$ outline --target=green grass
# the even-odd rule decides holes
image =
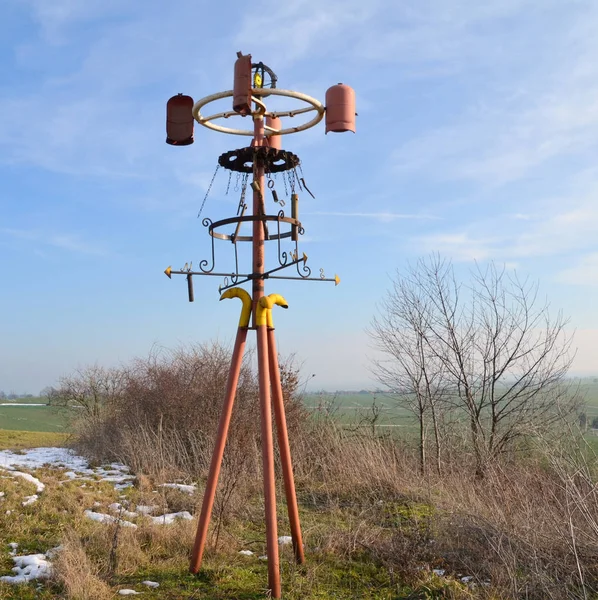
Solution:
[[[7,430],[0,429],[0,450],[17,450],[38,447],[50,447],[63,446],[70,439],[71,435],[67,433],[27,431]]]
[[[211,600],[259,600],[267,598],[267,563],[257,558],[264,552],[263,509],[259,498],[254,498],[238,513],[227,520],[219,546],[208,545],[201,572],[196,576],[188,573],[188,559],[196,524],[190,521],[171,526],[141,526],[136,530],[122,530],[117,547],[118,565],[117,572],[110,576],[104,571],[114,538],[114,526],[88,521],[82,511],[99,503],[98,511],[107,512],[106,505],[119,499],[119,494],[108,482],[86,481],[83,489],[79,480],[60,483],[61,475],[57,470],[43,468],[34,473],[47,485],[37,504],[21,507],[23,495],[34,493],[34,485],[19,479],[0,479],[0,490],[5,492],[0,513],[0,574],[8,574],[13,564],[8,552],[8,542],[18,542],[18,554],[44,552],[60,544],[66,532],[74,528],[83,542],[88,556],[115,593],[125,587],[142,591],[145,598]],[[291,546],[281,546],[280,566],[284,600],[393,600],[421,598],[467,598],[465,587],[451,579],[439,579],[422,573],[422,583],[411,587],[401,582],[386,568],[362,550],[349,550],[347,544],[364,509],[353,505],[335,507],[306,493],[300,507],[306,548],[306,564],[295,565]],[[368,511],[369,526],[380,529],[380,535],[397,528],[416,527],[432,510],[426,505],[389,500]],[[47,581],[14,586],[0,583],[0,598],[33,599],[64,597],[64,591],[58,583]],[[193,498],[171,491],[160,499],[168,503],[187,501],[191,510],[201,497],[201,491]],[[129,488],[125,493],[133,503],[146,502],[149,495],[160,502],[150,489]],[[284,536],[287,526],[282,502],[277,510],[280,517],[279,533]],[[140,584],[145,580],[158,581],[161,587],[152,590]],[[238,554],[243,547],[255,550],[254,556],[248,557]]]
[[[49,406],[0,406],[0,429],[9,430],[51,432],[68,432],[68,421],[64,414]],[[32,404],[37,403],[44,402],[44,399],[36,398],[30,398],[26,399],[20,399],[15,402]]]

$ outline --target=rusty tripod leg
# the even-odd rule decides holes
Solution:
[[[230,367],[222,413],[220,418],[215,446],[212,457],[201,510],[190,566],[190,573],[196,573],[200,570],[210,520],[224,451],[240,372],[247,334],[247,327],[239,327],[236,338]]]
[[[268,567],[268,585],[272,598],[281,598],[281,589],[279,567],[279,558],[277,529],[273,438],[271,414],[267,326],[259,324],[257,328],[257,340],[259,387],[263,467],[265,507],[266,535]]]
[[[281,460],[287,506],[294,552],[297,563],[302,564],[305,560],[295,487],[284,405],[282,388],[275,339],[275,333],[273,328],[268,328],[268,344],[269,366],[272,390],[272,397],[276,423],[278,442]]]

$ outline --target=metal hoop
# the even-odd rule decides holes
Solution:
[[[318,100],[302,93],[293,91],[267,88],[252,88],[252,94],[260,109],[252,112],[252,116],[293,117],[297,115],[317,110],[317,115],[309,121],[299,126],[276,131],[276,135],[286,135],[308,129],[319,123],[324,116],[325,108]],[[207,96],[201,99],[194,104],[192,111],[193,116],[198,123],[210,129],[224,133],[238,135],[253,136],[255,131],[230,128],[215,124],[211,121],[219,119],[226,119],[232,116],[241,116],[234,111],[228,111],[206,116],[201,115],[202,108],[214,101],[233,96],[233,91],[229,90]],[[297,99],[310,105],[309,107],[288,111],[267,112],[265,105],[258,97],[264,97],[274,95]],[[272,135],[273,130],[269,128],[265,131],[266,136]]]

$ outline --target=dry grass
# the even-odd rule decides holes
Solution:
[[[73,530],[65,533],[62,543],[62,548],[53,563],[55,579],[63,586],[65,597],[74,600],[107,600],[113,597],[111,589],[99,576],[99,571],[97,567],[90,559],[77,533]]]
[[[403,588],[442,590],[436,595],[414,597],[520,599],[590,599],[598,593],[598,494],[596,490],[596,460],[570,431],[568,446],[554,440],[539,443],[523,457],[512,455],[490,467],[482,480],[476,478],[473,457],[461,447],[448,448],[442,474],[421,474],[415,450],[395,439],[360,434],[340,428],[332,419],[309,420],[293,393],[297,386],[290,369],[286,374],[290,437],[307,554],[315,564],[314,581],[307,585],[305,577],[311,567],[286,574],[305,597],[336,597],[316,594],[318,569],[347,571],[348,564],[364,577],[384,577],[383,587],[399,598]],[[120,460],[132,466],[137,475],[135,502],[159,505],[162,510],[199,512],[201,485],[206,476],[228,368],[229,352],[219,347],[210,346],[138,362],[117,376],[121,388],[100,416],[79,420],[80,448],[92,457]],[[238,561],[237,550],[248,546],[263,554],[263,520],[259,426],[255,376],[245,368],[236,406],[213,515],[209,555]],[[86,528],[84,548],[94,575],[108,580],[158,568],[185,570],[194,534],[194,522],[182,522],[167,528],[142,524],[139,529],[116,532],[107,526]],[[154,486],[172,478],[200,484],[194,496]],[[444,569],[445,577],[433,575],[431,569]],[[469,585],[460,583],[461,576],[472,577]],[[374,570],[366,576],[363,565]]]

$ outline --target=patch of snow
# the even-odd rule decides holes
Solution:
[[[14,542],[11,542],[7,545],[11,548],[10,555],[15,557],[18,546],[18,543]]]
[[[253,556],[254,554],[255,553],[249,550],[242,550],[238,553],[247,556]]]
[[[461,582],[466,584],[470,583],[474,579],[473,576],[464,576],[460,578],[460,580]]]
[[[95,521],[103,523],[113,523],[120,522],[121,526],[135,528],[138,526],[133,523],[115,517],[107,514],[94,512],[89,510],[85,510],[84,515],[88,518]]]
[[[0,498],[5,496],[5,493],[0,491]]]
[[[113,503],[111,504],[110,504],[108,508],[109,508],[115,512],[117,512],[121,515],[127,518],[134,518],[138,516],[137,512],[133,512],[129,511],[123,507],[120,503]]]
[[[153,524],[172,524],[176,519],[191,520],[193,519],[192,515],[187,511],[180,511],[182,512],[171,513],[149,518]]]
[[[147,581],[140,582],[143,584],[141,585],[145,585],[148,587],[153,588],[157,588],[161,585],[157,582],[155,582],[147,580]]]
[[[261,555],[263,556],[259,556],[258,559],[263,561],[267,561],[268,560],[267,555]]]
[[[0,466],[9,467],[25,467],[31,469],[39,468],[47,464],[56,467],[66,468],[72,471],[82,472],[88,468],[88,463],[84,458],[77,455],[70,450],[65,448],[35,448],[25,450],[17,454],[7,450],[0,452]]]
[[[196,485],[189,485],[174,483],[164,483],[166,484],[162,484],[158,487],[164,487],[176,489],[180,489],[179,490],[187,493],[192,494],[196,491]]]
[[[132,485],[133,475],[128,474],[130,470],[127,466],[112,462],[107,468],[102,467],[91,469],[86,459],[65,448],[33,448],[17,453],[9,451],[0,451],[0,466],[11,471],[11,475],[18,474],[14,469],[18,467],[33,470],[48,465],[52,467],[68,469],[65,473],[66,480],[88,480],[94,476],[100,477],[100,480],[116,483],[116,489],[123,489]]]
[[[142,593],[143,592],[138,592],[134,590],[130,589],[120,589],[118,593],[123,596],[134,595],[138,595]]]
[[[292,543],[292,537],[290,536],[280,536],[278,539],[279,546],[280,545],[287,545]]]
[[[36,486],[38,493],[44,492],[45,486],[40,480],[33,476],[28,473],[17,471],[12,471],[13,475],[20,477],[28,481]]]
[[[443,577],[445,574],[445,569],[433,569],[432,572],[436,575],[440,577]]]
[[[153,505],[137,505],[136,510],[137,512],[141,514],[148,515],[150,514],[159,508],[159,506]]]
[[[21,502],[22,506],[27,506],[32,504],[36,502],[39,498],[40,497],[36,494],[33,495],[25,497],[25,499],[22,503]]]
[[[8,515],[9,515],[13,512],[11,510],[7,510],[5,514]]]
[[[0,577],[0,581],[13,584],[21,584],[36,579],[41,579],[50,577],[52,569],[52,565],[47,559],[45,554],[32,554],[34,555],[17,556],[13,556],[13,560],[15,565],[12,570],[17,575],[9,576],[4,576]]]

